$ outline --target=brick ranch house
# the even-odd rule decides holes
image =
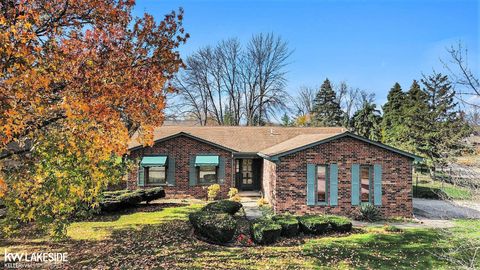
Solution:
[[[362,203],[371,203],[379,207],[385,217],[412,217],[412,162],[420,157],[353,134],[341,128],[242,127],[201,127],[163,126],[154,131],[154,145],[145,147],[134,140],[129,144],[130,152],[129,157],[137,161],[138,167],[129,173],[127,186],[131,189],[155,186],[164,186],[168,197],[185,197],[206,198],[206,188],[213,183],[221,184],[221,196],[226,198],[229,188],[234,187],[242,191],[261,191],[263,195],[277,213],[289,212],[294,214],[317,213],[328,213],[346,215],[353,215]]]

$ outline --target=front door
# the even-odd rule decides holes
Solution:
[[[254,159],[236,159],[236,185],[239,190],[254,190],[258,189],[258,174],[256,170],[256,162],[254,162]]]

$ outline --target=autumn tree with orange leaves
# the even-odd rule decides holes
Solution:
[[[56,236],[64,236],[66,226],[71,218],[92,208],[98,203],[98,196],[108,183],[118,178],[125,167],[114,158],[126,154],[128,140],[135,132],[139,133],[141,142],[147,144],[152,142],[154,126],[162,125],[166,91],[172,90],[168,82],[183,64],[177,49],[188,37],[182,26],[183,9],[167,14],[162,21],[156,22],[151,15],[146,14],[141,18],[134,18],[131,13],[135,1],[109,0],[0,0],[0,197],[8,207],[6,233],[20,224],[33,221],[43,228],[49,229]]]

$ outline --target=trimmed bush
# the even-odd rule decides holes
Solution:
[[[236,230],[237,224],[236,220],[230,215],[226,213],[205,211],[197,211],[189,215],[189,220],[193,227],[196,234],[201,236],[212,242],[217,243],[225,243],[230,242],[233,238]]]
[[[301,230],[305,233],[308,234],[313,234],[318,235],[327,232],[330,226],[330,222],[329,219],[323,216],[313,215],[305,215],[307,216],[302,216],[297,218],[299,222]]]
[[[381,220],[382,216],[381,215],[380,209],[373,205],[373,204],[368,203],[366,204],[362,204],[360,207],[360,218],[361,220],[365,220],[371,222],[377,221]]]
[[[165,191],[160,187],[158,188],[154,188],[138,190],[131,191],[127,190],[104,192],[103,194],[103,198],[100,203],[100,207],[101,211],[110,212],[118,211],[127,208],[135,206],[143,201],[147,201],[147,203],[153,200],[165,197]]]
[[[165,197],[165,192],[163,188],[159,187],[157,188],[145,189],[144,192],[142,199],[148,203],[154,200],[159,199]]]
[[[350,232],[352,229],[352,224],[351,220],[345,217],[330,215],[332,216],[327,216],[327,218],[330,224],[332,229],[337,232],[345,233],[346,232]]]
[[[299,223],[295,216],[288,215],[277,215],[272,217],[273,220],[282,227],[281,235],[287,237],[293,237],[299,234]]]
[[[202,210],[206,211],[215,212],[227,213],[231,215],[233,215],[239,211],[242,207],[241,203],[229,200],[222,200],[218,201],[212,202],[203,207]]]
[[[255,243],[262,244],[271,244],[275,242],[281,235],[282,231],[282,226],[270,219],[260,219],[253,222],[251,226],[252,236]]]

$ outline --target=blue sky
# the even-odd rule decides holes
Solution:
[[[191,38],[180,50],[184,57],[199,48],[208,45],[214,45],[220,40],[236,36],[245,44],[253,34],[263,32],[273,32],[286,40],[293,51],[288,68],[288,90],[292,95],[301,86],[319,86],[327,76],[333,83],[345,80],[349,85],[376,93],[377,103],[384,104],[389,89],[397,80],[406,91],[414,78],[420,79],[422,73],[429,73],[433,70],[444,71],[439,58],[445,56],[445,47],[455,43],[460,39],[470,49],[470,64],[476,71],[480,71],[479,64],[480,41],[479,26],[480,1],[470,0],[414,0],[395,1],[391,0],[377,1],[308,1],[270,0],[256,1],[248,0],[238,1],[177,0],[139,0],[134,11],[138,16],[147,11],[160,21],[167,12],[182,6],[185,11],[184,25]]]

